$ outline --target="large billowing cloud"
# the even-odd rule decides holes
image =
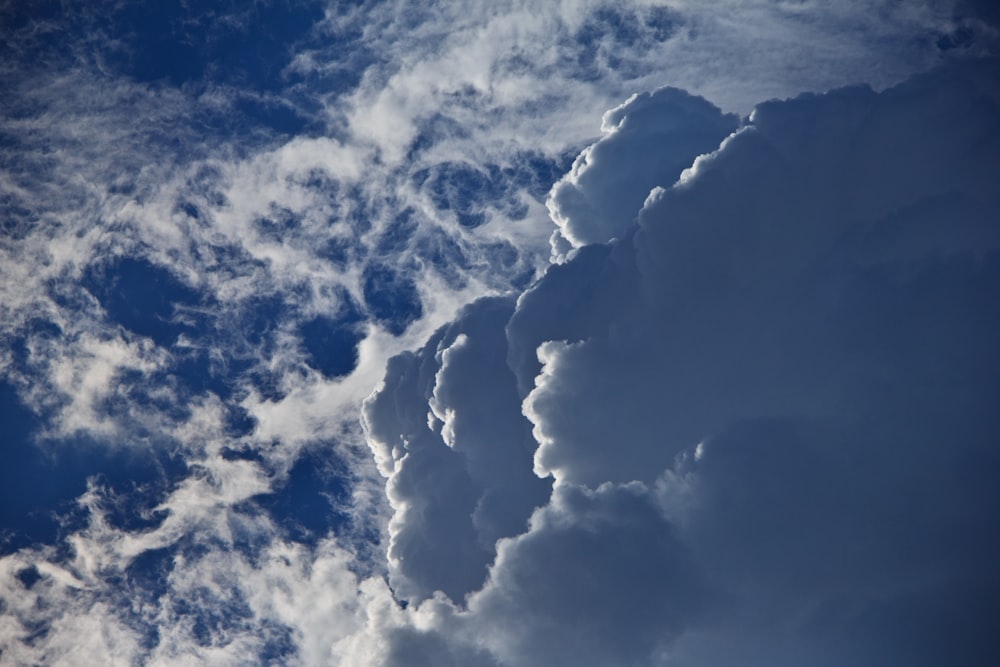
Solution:
[[[883,375],[903,381],[918,369],[980,364],[984,358],[945,359],[946,347],[923,359],[936,334],[947,338],[935,298],[948,302],[941,290],[970,291],[948,267],[966,261],[972,276],[987,280],[998,233],[991,219],[996,200],[989,177],[995,99],[990,80],[980,82],[980,71],[959,77],[945,71],[878,95],[861,87],[757,107],[748,126],[729,138],[721,151],[698,159],[673,188],[656,190],[639,216],[639,226],[626,242],[580,255],[581,267],[564,266],[560,272],[606,273],[585,300],[581,280],[554,277],[525,294],[510,327],[519,353],[537,348],[544,368],[525,404],[541,444],[535,465],[564,479],[592,483],[650,478],[650,451],[661,469],[680,453],[734,420],[783,414],[813,418],[841,417],[873,401]],[[955,323],[977,336],[953,351],[987,340],[989,332],[972,319]],[[929,295],[904,296],[923,280],[936,282]],[[969,305],[969,316],[991,325],[993,319]],[[568,406],[600,406],[601,413],[568,411]],[[905,332],[912,342],[894,344]],[[665,405],[677,410],[666,419]]]
[[[997,648],[989,624],[1000,583],[993,566],[1000,554],[995,530],[1000,495],[992,481],[1000,470],[996,447],[1000,320],[1000,230],[996,222],[1000,100],[995,61],[936,71],[879,94],[863,86],[764,104],[716,151],[698,158],[676,181],[654,189],[630,230],[616,243],[580,248],[520,297],[503,339],[472,328],[494,304],[476,304],[459,320],[466,381],[515,387],[537,440],[533,470],[556,481],[549,504],[534,513],[528,531],[499,542],[486,584],[465,599],[426,601],[413,612],[414,622],[441,640],[487,650],[501,664],[941,664],[986,664]],[[426,389],[399,394],[399,381],[391,381],[368,403],[369,430],[381,444],[395,424],[379,408],[391,401],[416,418],[437,399]],[[441,431],[454,450],[497,430],[475,431],[476,407],[452,401]],[[410,472],[434,490],[424,497],[470,519],[458,488],[415,462]],[[422,351],[420,376],[460,374],[445,343]],[[653,140],[643,147],[606,144],[609,159],[643,168],[660,148]],[[404,535],[422,521],[406,511],[422,501],[411,499],[396,509],[393,534]],[[420,452],[399,445],[390,490]],[[519,419],[507,401],[497,401],[490,421]],[[614,199],[605,181],[593,188],[605,202]],[[413,574],[429,571],[426,555],[412,564]],[[505,354],[510,370],[488,371]],[[470,430],[448,429],[467,418]]]

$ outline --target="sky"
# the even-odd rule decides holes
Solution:
[[[993,621],[1000,615],[1000,346],[1000,15],[991,3],[963,0],[455,1],[0,2],[0,665],[275,665],[380,667],[993,665],[1000,648]]]

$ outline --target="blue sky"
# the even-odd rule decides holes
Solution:
[[[1000,244],[998,22],[987,2],[767,2],[307,2],[270,0],[254,3],[0,3],[0,628],[2,664],[417,665],[987,665],[996,653],[997,519]]]

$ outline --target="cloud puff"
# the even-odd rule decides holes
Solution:
[[[505,363],[503,326],[513,309],[512,299],[480,300],[465,310],[455,322],[436,333],[419,352],[393,358],[379,391],[365,404],[364,415],[369,440],[381,472],[388,477],[387,494],[396,514],[390,524],[389,558],[393,584],[403,598],[423,599],[440,589],[457,601],[481,586],[497,540],[523,532],[532,509],[546,501],[548,485],[529,473],[533,443],[528,422],[522,417],[514,378]]]
[[[547,205],[563,240],[576,247],[592,243],[604,243],[627,232],[653,186],[669,187],[696,156],[711,151],[736,128],[739,119],[734,115],[725,115],[705,100],[676,89],[663,88],[654,92],[635,95],[626,102],[605,114],[602,123],[603,138],[583,151],[574,162],[571,172],[553,186]]]
[[[699,625],[718,603],[717,594],[702,576],[699,568],[660,510],[655,496],[640,483],[604,486],[594,490],[568,485],[555,486],[549,504],[533,512],[527,532],[498,542],[496,559],[482,588],[469,596],[464,608],[441,594],[404,610],[385,597],[371,599],[366,606],[367,630],[356,634],[343,658],[350,665],[545,665],[568,663],[583,665],[654,664],[666,658],[670,644],[688,628]]]
[[[500,657],[501,664],[540,665],[567,663],[583,665],[644,664],[665,653],[666,648],[715,604],[714,593],[642,484],[604,485],[593,491],[567,485],[556,486],[549,505],[533,514],[529,532],[500,542],[487,585],[469,599],[469,620],[481,641]]]

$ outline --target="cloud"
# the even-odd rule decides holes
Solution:
[[[478,637],[500,657],[501,664],[542,665],[564,662],[583,665],[648,664],[714,605],[713,592],[641,484],[619,486],[603,485],[594,491],[563,485],[555,487],[550,503],[532,516],[530,531],[497,545],[497,555],[487,585],[469,599],[469,621]]]
[[[595,491],[568,485],[555,486],[549,504],[533,512],[527,532],[498,542],[496,559],[482,588],[469,596],[465,609],[441,594],[402,610],[384,588],[363,607],[368,620],[365,630],[355,635],[340,658],[348,664],[367,665],[455,664],[488,665],[546,665],[562,661],[581,665],[652,664],[664,658],[672,641],[690,626],[698,624],[717,603],[715,594],[659,510],[656,499],[642,484],[605,485]]]
[[[968,76],[946,71],[878,95],[860,87],[758,107],[749,126],[730,137],[716,154],[699,159],[679,184],[652,194],[632,235],[610,249],[579,256],[579,267],[566,266],[525,295],[509,329],[525,377],[535,371],[527,352],[541,345],[542,374],[524,404],[541,441],[535,464],[563,479],[593,483],[650,478],[648,451],[666,468],[676,455],[733,419],[781,413],[820,417],[851,412],[871,370],[898,359],[889,375],[905,377],[901,351],[889,351],[885,328],[850,308],[847,299],[884,270],[902,285],[871,283],[870,290],[885,290],[888,304],[918,276],[933,280],[930,262],[967,262],[988,281],[989,253],[998,239],[988,217],[996,199],[982,177],[992,169],[984,155],[967,147],[990,141],[994,104],[988,84],[978,85],[982,65],[971,68]],[[913,337],[937,317],[930,302],[925,311],[915,305],[894,315],[913,319]],[[564,274],[602,275],[586,300],[580,292],[591,287]],[[841,349],[857,336],[873,338],[863,345]],[[926,156],[897,166],[900,154]],[[953,132],[930,132],[939,124],[957,127]],[[668,404],[677,411],[667,420],[663,411]],[[613,450],[604,443],[621,441]]]
[[[419,352],[393,358],[379,391],[364,406],[366,432],[381,473],[388,477],[387,494],[396,514],[389,525],[389,555],[391,582],[400,596],[420,601],[440,589],[457,601],[482,585],[498,539],[522,533],[533,509],[545,502],[548,486],[529,472],[533,443],[528,422],[521,417],[516,386],[504,356],[503,325],[514,308],[511,299],[480,300],[461,313],[458,319],[435,334]]]
[[[50,468],[70,481],[51,507],[56,538],[0,556],[3,656],[31,662],[78,661],[81,646],[97,661],[321,663],[517,664],[559,656],[566,629],[543,619],[514,632],[503,625],[529,603],[588,630],[578,661],[653,660],[669,651],[703,661],[738,644],[696,638],[758,636],[757,653],[795,611],[827,594],[776,565],[787,543],[760,518],[771,504],[757,482],[775,456],[790,462],[775,472],[853,468],[828,452],[895,433],[875,417],[926,408],[914,429],[915,452],[928,453],[934,416],[967,415],[961,439],[942,458],[959,481],[988,418],[980,398],[994,389],[956,350],[984,349],[992,320],[984,314],[981,335],[968,333],[970,311],[988,311],[989,250],[995,246],[990,162],[971,169],[967,155],[989,160],[995,95],[988,72],[965,68],[880,95],[864,89],[760,107],[749,126],[707,157],[736,123],[711,105],[660,85],[707,95],[722,110],[747,113],[759,100],[865,80],[879,90],[917,71],[987,49],[996,33],[949,2],[903,7],[880,1],[835,8],[813,3],[598,3],[369,3],[288,17],[281,2],[226,16],[185,8],[153,19],[124,4],[99,16],[68,4],[60,16],[10,7],[0,72],[10,93],[0,104],[0,363],[26,421],[20,444],[94,460],[76,472],[53,456]],[[913,587],[906,571],[860,613],[858,596],[828,607],[836,622],[800,646],[846,645],[869,617],[883,627],[912,601],[921,611],[908,623],[936,623],[967,587]],[[546,193],[599,131],[597,112],[618,105],[609,131],[552,194],[566,237],[581,248],[518,298],[549,261]],[[734,522],[724,490],[730,488],[767,541],[743,571],[719,560]],[[570,562],[603,575],[578,591],[585,601],[613,598],[634,631],[594,621],[564,582]],[[780,578],[765,632],[725,606],[760,597],[749,583]],[[940,511],[961,540],[966,494],[987,487],[954,483]],[[775,522],[818,543],[852,533],[822,532],[779,512]],[[808,503],[790,481],[780,497],[822,516],[836,501],[822,495]],[[760,440],[778,440],[759,469],[741,463],[740,452]],[[370,450],[357,423],[359,408],[394,355],[417,348],[391,362],[382,388],[365,407]],[[934,572],[953,571],[967,551],[955,549],[927,558]],[[852,583],[870,571],[852,561],[829,580]],[[142,461],[140,477],[113,462],[109,450]],[[914,484],[928,469],[913,465],[886,479]],[[200,62],[229,44],[249,59]],[[697,143],[663,128],[667,120],[700,130]],[[898,395],[886,388],[900,367],[912,393]],[[669,565],[662,580],[639,579],[655,559]],[[859,485],[878,506],[877,467]],[[787,453],[798,441],[821,444],[802,460]],[[866,529],[876,532],[894,507],[881,507]],[[305,463],[317,469],[311,486],[298,483]],[[843,409],[862,425],[831,424]],[[833,495],[819,473],[808,487]],[[325,335],[344,348],[325,356]]]
[[[634,96],[620,106],[605,113],[602,123],[603,138],[584,150],[575,161],[571,172],[554,185],[547,202],[551,216],[558,226],[562,240],[576,247],[592,243],[604,243],[628,231],[653,186],[669,187],[696,156],[713,151],[723,139],[736,129],[738,121],[735,115],[725,115],[705,100],[672,88],[663,88],[653,92]],[[650,162],[643,164],[635,163],[638,156]],[[648,151],[644,147],[656,145],[657,151]]]
[[[42,13],[22,12],[12,24],[10,56],[27,68],[9,70],[14,94],[5,101],[2,132],[9,137],[2,186],[11,238],[3,244],[5,335],[17,340],[28,326],[29,313],[60,325],[93,297],[76,282],[119,260],[138,260],[199,294],[185,315],[198,317],[198,336],[189,335],[157,364],[160,374],[177,377],[182,364],[202,365],[213,393],[248,390],[280,398],[314,382],[302,326],[353,307],[396,334],[423,314],[427,331],[453,315],[456,306],[484,294],[522,289],[546,260],[548,228],[541,199],[573,150],[595,133],[593,113],[664,80],[702,93],[701,82],[720,91],[753,88],[721,103],[725,109],[747,110],[757,99],[798,91],[801,76],[817,89],[863,77],[881,86],[943,57],[936,45],[910,40],[855,40],[854,34],[909,35],[949,24],[949,4],[903,11],[884,8],[879,26],[839,9],[809,15],[752,3],[732,3],[740,24],[755,27],[744,36],[697,5],[641,3],[619,8],[586,3],[539,9],[519,3],[429,9],[405,5],[331,9],[313,30],[278,7],[259,8],[287,40],[287,67],[280,76],[217,64],[178,70],[186,85],[147,75],[134,38],[148,28],[133,12],[116,10],[105,24],[85,8],[74,8],[68,25]],[[225,40],[265,32],[247,13],[225,17],[217,29],[205,28],[204,15],[186,10],[163,18],[180,51],[190,53],[180,26],[198,30],[208,54]],[[240,106],[250,97],[268,96],[284,81],[281,98],[311,122],[310,131],[293,138]],[[786,40],[774,54],[784,65],[737,72],[717,67],[717,61],[752,67],[734,51],[763,35]],[[110,311],[73,326],[101,339],[118,323]],[[361,67],[339,82],[310,87],[309,76],[327,77],[345,58]],[[673,171],[692,153],[710,150],[723,131],[717,127],[710,142],[676,150]],[[386,318],[383,305],[411,303],[412,318]],[[66,31],[68,52],[59,51],[47,39],[57,28]],[[275,34],[259,34],[261,47],[274,54]],[[24,383],[54,385],[29,372]],[[806,61],[794,55],[806,47],[817,56]],[[839,29],[848,18],[866,31]],[[568,180],[554,201],[568,199]],[[666,187],[673,177],[649,174]],[[129,28],[126,34],[106,34],[116,26]],[[816,51],[822,34],[830,51]]]
[[[488,357],[506,357],[535,438],[534,471],[556,481],[549,503],[534,512],[528,531],[499,541],[485,584],[464,599],[429,598],[411,613],[413,625],[459,646],[485,647],[500,664],[654,664],[668,658],[678,664],[875,664],[883,661],[931,665],[958,655],[967,664],[984,664],[995,648],[985,621],[995,611],[989,597],[999,584],[991,566],[1000,549],[991,529],[999,499],[989,480],[998,470],[992,402],[1000,359],[993,351],[1000,320],[991,296],[1000,284],[1000,239],[993,215],[1000,203],[987,175],[995,173],[998,100],[994,61],[948,67],[879,93],[862,86],[762,104],[715,152],[698,158],[673,186],[653,189],[633,226],[614,243],[580,248],[522,295]],[[421,572],[436,544],[445,555],[458,532],[428,527],[406,509],[432,503],[454,512],[442,525],[468,525],[470,513],[462,485],[430,483],[445,466],[406,467],[420,451],[406,429],[371,408],[392,404],[421,422],[426,405],[442,424],[439,454],[482,435],[475,430],[460,433],[461,402],[450,412],[430,388],[404,404],[392,378],[408,376],[427,387],[473,339],[471,335],[413,357],[393,360],[388,382],[369,403],[369,435],[391,485],[406,472],[420,480],[397,499],[391,533],[435,535],[410,572]]]

